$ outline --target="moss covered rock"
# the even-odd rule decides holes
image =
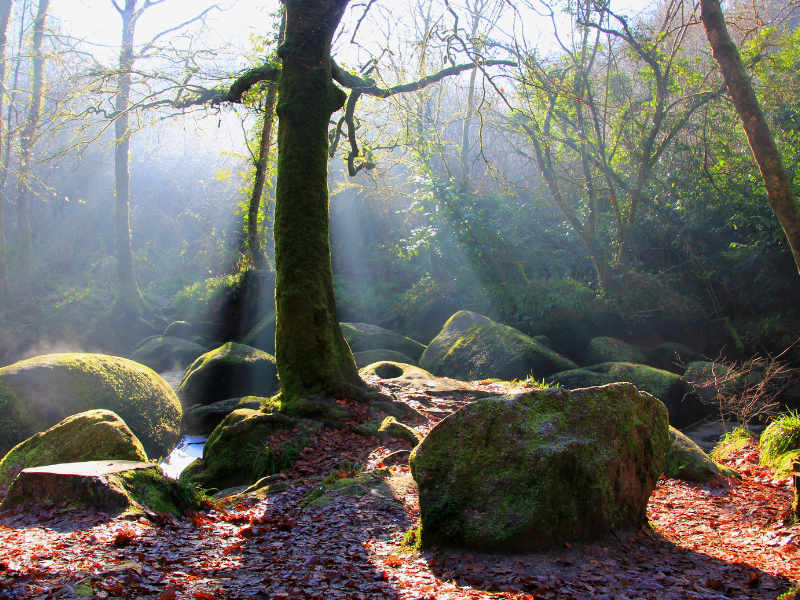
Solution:
[[[390,416],[384,419],[380,425],[377,432],[377,436],[383,444],[391,437],[407,441],[415,446],[422,440],[422,436],[415,430],[409,426],[399,422],[394,417]]]
[[[195,334],[192,324],[186,321],[174,321],[168,325],[164,331],[163,335],[169,337],[175,337],[188,340]]]
[[[669,427],[670,442],[664,465],[664,475],[669,478],[696,482],[705,483],[718,476],[735,477],[739,474],[733,469],[716,462],[694,442],[684,434],[673,427]]]
[[[416,362],[409,357],[399,352],[385,349],[378,349],[361,352],[355,352],[354,357],[357,367],[360,369],[377,362],[387,361],[401,363],[416,366]]]
[[[431,373],[414,365],[392,361],[380,361],[368,365],[360,369],[359,373],[362,377],[367,378],[376,377],[380,379],[395,379],[402,382],[422,384],[427,381],[432,381],[436,379]]]
[[[273,310],[263,318],[242,338],[241,343],[261,350],[270,354],[274,354],[275,350],[276,315]]]
[[[647,502],[661,473],[669,441],[667,411],[661,402],[627,383],[567,392],[559,388],[484,399],[464,407],[437,424],[416,448],[410,458],[411,471],[418,485],[423,545],[470,547],[481,550],[524,551],[564,542],[601,536],[611,532],[635,528],[645,523]]]
[[[659,345],[655,351],[658,359],[658,363],[661,368],[679,374],[683,374],[690,363],[700,361],[704,361],[705,357],[699,352],[683,344],[675,342],[666,342]]]
[[[135,513],[179,513],[179,496],[178,483],[165,477],[158,465],[142,462],[104,460],[43,466],[22,471],[13,482],[2,505],[2,511],[37,503],[66,504],[76,508],[91,508],[111,514],[126,512]]]
[[[736,382],[729,376],[730,370],[725,365],[706,361],[693,361],[688,364],[683,376],[684,381],[686,381],[703,400],[707,402],[713,402],[717,395],[717,387],[728,390],[734,389]]]
[[[209,437],[203,449],[203,458],[195,461],[188,466],[184,473],[207,488],[222,489],[251,484],[269,473],[259,472],[257,462],[265,449],[265,440],[285,430],[297,430],[293,436],[283,443],[277,452],[295,453],[307,445],[312,432],[320,428],[322,423],[294,419],[279,413],[265,413],[250,409],[237,409],[228,415]]]
[[[553,374],[546,380],[552,384],[559,384],[569,389],[588,387],[617,382],[626,382],[633,383],[639,389],[653,395],[665,404],[669,412],[670,424],[676,427],[686,427],[712,413],[712,407],[704,403],[698,395],[694,393],[690,385],[677,375],[660,369],[638,364],[610,362],[591,366],[581,369]]]
[[[149,456],[156,457],[168,454],[179,440],[182,410],[179,400],[168,384],[150,369],[138,363],[122,358],[96,354],[67,353],[44,355],[16,363],[0,370],[0,456],[34,434],[47,429],[69,416],[94,409],[108,409],[120,416],[140,441]]]
[[[612,337],[597,337],[592,339],[587,348],[584,361],[584,364],[589,366],[607,362],[630,362],[650,365],[654,364],[655,359],[655,355],[653,351],[649,349],[630,345],[623,341]]]
[[[800,413],[790,413],[780,416],[767,427],[761,435],[759,445],[761,463],[773,468],[783,476],[787,476],[792,470],[792,462],[800,460]]]
[[[474,312],[460,311],[449,319],[440,333],[430,344],[420,360],[420,367],[437,375],[467,381],[490,378],[496,378],[504,380],[524,379],[529,375],[540,379],[555,372],[578,368],[576,364],[565,358],[516,329],[500,324]]]
[[[265,398],[254,396],[222,400],[208,405],[195,405],[184,410],[183,428],[185,433],[190,435],[207,436],[223,421],[225,417],[235,410],[245,408],[259,411]]]
[[[137,346],[131,354],[130,359],[146,366],[159,373],[170,371],[182,370],[192,363],[199,357],[208,351],[208,348],[182,338],[163,335],[165,336],[154,336],[147,338]]]
[[[195,404],[207,405],[222,400],[247,396],[270,397],[278,382],[274,356],[255,348],[241,344],[229,342],[201,356],[187,369],[178,389],[178,395],[186,408]]]
[[[392,331],[372,325],[360,323],[340,323],[341,330],[352,352],[363,352],[371,350],[387,349],[406,355],[414,361],[419,361],[426,347],[422,344]]]
[[[23,469],[61,463],[80,462],[112,459],[143,462],[147,462],[147,457],[141,443],[117,414],[106,410],[92,410],[69,417],[45,431],[36,434],[13,448],[0,462],[0,486],[8,485],[11,479],[10,474]]]

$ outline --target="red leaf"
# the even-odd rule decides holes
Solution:
[[[176,588],[170,587],[166,587],[161,593],[158,597],[158,600],[176,600],[177,596]]]

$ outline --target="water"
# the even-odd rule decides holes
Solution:
[[[202,457],[204,445],[208,436],[196,436],[184,435],[176,447],[159,465],[166,476],[174,479],[178,478],[183,470],[192,462],[196,459]]]

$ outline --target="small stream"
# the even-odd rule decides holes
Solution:
[[[163,459],[159,465],[166,476],[174,479],[178,479],[182,471],[192,462],[198,458],[202,458],[204,444],[207,440],[207,436],[199,436],[183,435],[178,444],[165,459]],[[160,375],[176,392],[184,374],[183,370],[161,373]]]

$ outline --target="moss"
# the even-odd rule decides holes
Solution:
[[[594,365],[607,362],[630,362],[642,364],[652,364],[655,357],[653,352],[648,349],[629,345],[624,341],[611,337],[598,337],[592,339],[587,349],[584,361],[585,365]]]
[[[383,420],[376,433],[377,437],[384,443],[391,437],[405,440],[416,446],[422,440],[422,436],[412,428],[404,424],[397,421],[395,417],[389,416]]]
[[[566,540],[599,535],[605,532],[640,526],[645,517],[646,502],[660,474],[668,443],[666,410],[649,394],[638,394],[633,386],[620,384],[568,393],[558,389],[482,400],[461,409],[438,424],[412,453],[410,463],[412,473],[419,486],[423,544],[476,547],[481,549],[526,550]]]
[[[362,377],[368,378],[373,376],[382,379],[395,379],[411,383],[415,382],[419,383],[428,380],[434,380],[435,378],[430,372],[415,366],[409,364],[391,361],[379,361],[381,362],[372,363],[362,368],[359,372]]]
[[[800,586],[795,586],[790,590],[780,595],[776,600],[800,600]]]
[[[384,361],[389,361],[417,366],[415,361],[402,353],[391,350],[381,349],[373,350],[359,352],[354,352],[354,357],[359,370],[374,363]]]
[[[149,456],[163,456],[172,449],[180,437],[181,406],[174,392],[164,380],[148,368],[127,359],[96,354],[67,353],[45,355],[19,362],[0,369],[0,404],[2,409],[0,425],[0,453],[4,454],[12,447],[38,432],[46,429],[71,415],[94,409],[105,409],[113,411],[121,417],[141,442]]]
[[[228,414],[239,408],[260,409],[268,399],[255,396],[247,396],[242,398],[234,398],[223,400],[207,405],[194,405],[184,411],[183,428],[185,433],[192,435],[210,435]]]
[[[669,478],[704,483],[719,475],[723,475],[727,477],[739,477],[738,472],[731,468],[717,463],[713,460],[696,444],[681,432],[670,426],[670,445],[664,462],[664,475]]]
[[[628,382],[634,384],[637,388],[653,395],[665,404],[669,412],[671,426],[684,427],[696,422],[709,414],[712,409],[703,402],[692,390],[691,386],[676,374],[644,365],[624,362],[607,362],[576,370],[556,373],[547,378],[548,383],[559,382],[567,387],[589,387],[603,383],[620,382]]]
[[[131,507],[135,510],[137,505],[149,512],[176,514],[181,512],[178,506],[179,492],[177,482],[166,477],[158,469],[143,469],[124,472],[117,475],[131,499],[136,504]]]
[[[274,357],[260,350],[241,344],[229,342],[214,350],[207,352],[195,360],[187,370],[178,388],[178,394],[185,406],[200,404],[206,405],[223,400],[250,395],[264,397],[270,396],[278,382]]]
[[[44,432],[38,433],[13,448],[0,462],[0,485],[10,484],[9,475],[15,467],[30,468],[53,464],[115,459],[147,462],[147,456],[141,444],[122,420],[114,412],[103,410],[93,410],[68,417]]]
[[[764,430],[759,441],[761,463],[774,468],[783,475],[787,475],[791,470],[791,462],[800,458],[800,413],[791,411],[778,417]]]
[[[738,452],[752,443],[751,438],[743,438],[739,439],[724,440],[717,445],[712,451],[711,456],[717,461],[722,461],[727,459],[732,455]]]
[[[516,379],[523,380],[530,375],[536,378],[542,378],[554,372],[577,368],[577,365],[517,330],[495,322],[479,314],[467,311],[460,311],[449,319],[440,333],[430,344],[420,360],[420,366],[436,375],[465,380],[496,378],[509,381]]]
[[[284,430],[298,429],[296,434],[283,443],[282,447],[301,448],[309,444],[310,434],[321,425],[296,420],[282,414],[274,413],[267,414],[251,409],[237,409],[228,415],[209,437],[204,447],[202,460],[194,461],[187,469],[187,476],[192,476],[199,483],[208,488],[220,489],[251,484],[259,478],[253,471],[258,452],[268,438]]]
[[[342,332],[350,347],[355,352],[360,352],[380,350],[390,350],[408,356],[414,361],[419,361],[426,348],[423,344],[389,330],[372,325],[360,323],[341,323]]]
[[[258,349],[271,354],[275,354],[276,313],[273,310],[255,325],[255,327],[242,338],[241,343]]]
[[[166,336],[155,336],[148,338],[133,351],[130,356],[131,360],[138,362],[158,372],[183,369],[194,362],[198,358],[209,350],[205,347],[178,337],[171,337]]]

